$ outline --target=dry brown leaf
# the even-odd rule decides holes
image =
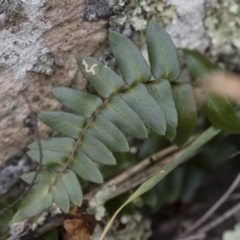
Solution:
[[[64,228],[66,232],[64,236],[64,240],[89,240],[91,235],[92,234],[95,227],[96,223],[95,217],[92,215],[87,213],[86,211],[88,204],[89,203],[85,200],[84,199],[82,206],[78,207],[74,205],[71,206],[69,214],[67,214],[63,224]]]
[[[81,219],[66,219],[63,224],[65,229],[67,232],[66,236],[66,240],[68,239],[77,240],[88,240],[90,239],[90,235],[89,231],[86,227],[84,221]]]

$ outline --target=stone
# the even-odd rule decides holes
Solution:
[[[5,163],[0,167],[0,196],[8,192],[11,187],[18,181],[21,174],[30,170],[30,161],[28,157],[25,154],[21,153],[17,155],[12,157]]]
[[[62,106],[53,97],[50,90],[55,86],[75,86],[80,89],[84,89],[86,85],[86,81],[78,69],[75,59],[76,55],[89,55],[97,57],[97,50],[103,45],[107,35],[107,21],[102,20],[92,23],[84,20],[83,15],[87,2],[83,0],[69,0],[67,5],[65,1],[57,0],[37,0],[33,1],[23,0],[1,0],[0,3],[0,107],[0,166],[9,158],[17,154],[35,139],[34,131],[34,127],[29,119],[30,111],[29,107],[23,95],[23,90],[29,100],[32,108],[37,114],[44,111],[60,110]],[[52,131],[39,121],[38,126],[41,138],[47,138]]]

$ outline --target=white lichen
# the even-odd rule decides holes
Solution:
[[[137,18],[139,17],[134,16],[133,18],[132,16],[131,23],[131,24],[136,31],[140,31],[145,29],[147,25],[147,21],[143,19]]]
[[[10,223],[9,225],[10,229],[9,232],[12,236],[13,235],[17,233],[20,233],[24,229],[26,225],[28,225],[30,226],[32,230],[34,230],[39,226],[43,225],[43,224],[45,221],[48,214],[48,212],[43,212],[34,223],[31,224],[28,220],[20,221],[21,222]]]
[[[32,219],[28,220],[24,220],[19,222],[11,223],[10,221],[9,226],[9,234],[13,235],[22,231],[27,225],[31,227],[32,230],[36,230],[39,226],[41,226],[46,222],[47,218],[49,215],[50,213],[50,216],[55,216],[62,213],[58,206],[54,203],[53,203],[49,209],[41,214],[37,219],[36,219],[32,218]],[[34,219],[35,220],[33,223],[33,219]]]
[[[40,49],[42,48],[41,43],[41,37],[43,33],[51,28],[51,24],[44,19],[44,4],[46,0],[22,0],[21,3],[22,12],[18,16],[21,20],[21,14],[24,14],[23,21],[17,26],[10,26],[8,29],[6,28],[0,32],[0,67],[6,67],[10,69],[15,75],[16,79],[24,79],[27,72],[33,69],[33,65],[36,63]],[[15,0],[9,1],[13,3],[16,1]]]
[[[233,230],[230,230],[224,231],[222,238],[222,240],[239,240],[240,238],[240,225],[239,223],[235,225]]]
[[[89,206],[87,210],[88,213],[93,214],[95,215],[95,219],[100,222],[105,215],[106,213],[106,210],[104,206],[105,203],[113,193],[116,189],[116,186],[114,185],[108,185],[107,187],[99,191],[89,202]]]

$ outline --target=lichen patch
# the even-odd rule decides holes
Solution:
[[[25,79],[27,71],[31,71],[38,58],[39,51],[43,48],[41,45],[41,37],[43,33],[51,28],[51,24],[43,18],[44,8],[44,4],[46,0],[37,0],[33,1],[25,0],[21,0],[21,11],[19,12],[13,9],[16,14],[18,14],[18,18],[25,17],[25,21],[20,23],[17,27],[15,26],[11,26],[7,29],[8,25],[4,30],[0,31],[0,67],[7,67],[14,72],[16,79]],[[8,2],[12,3],[14,7],[16,0],[9,0]],[[5,17],[3,21],[7,21],[7,16],[5,13]],[[0,2],[0,9],[2,3],[3,5],[5,1]]]

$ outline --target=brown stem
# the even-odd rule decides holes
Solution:
[[[98,114],[105,108],[109,101],[109,99],[105,99],[102,106],[98,109],[97,109],[93,115],[88,121],[86,125],[82,131],[79,138],[78,139],[75,144],[67,161],[64,165],[61,170],[54,179],[50,186],[49,185],[48,192],[50,192],[51,191],[53,186],[58,182],[61,177],[61,176],[65,170],[66,170],[74,155],[80,143],[83,136],[89,128],[91,125],[95,116]]]

